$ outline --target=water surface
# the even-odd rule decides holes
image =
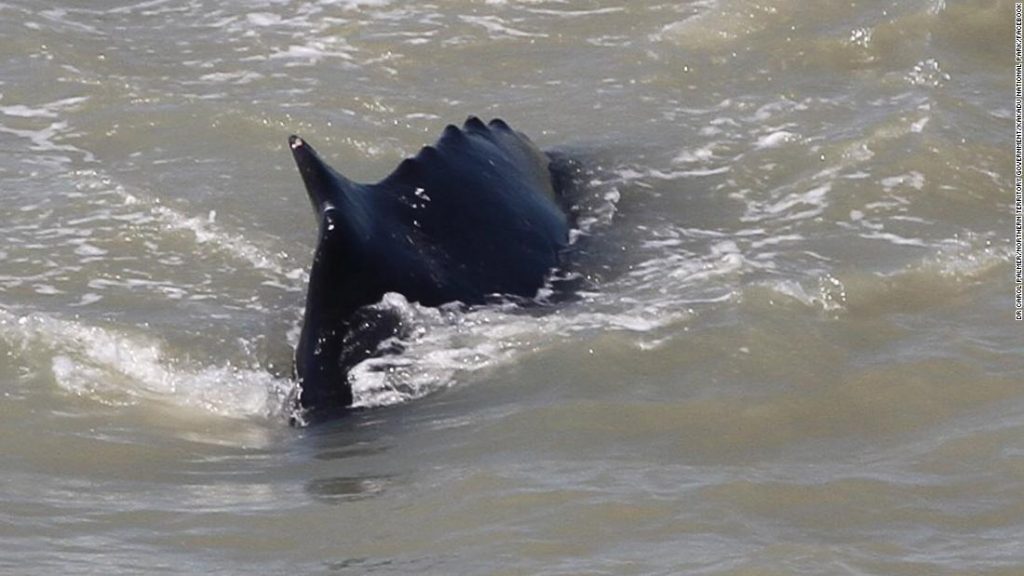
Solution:
[[[0,447],[2,454],[0,568],[4,573],[145,574],[1016,574],[1024,570],[1024,400],[1021,325],[1012,321],[1012,4],[1004,1],[804,2],[450,1],[77,2],[4,0],[0,5]],[[374,181],[468,114],[503,118],[544,147],[566,150],[586,161],[581,235],[573,269],[585,280],[578,298],[538,313],[498,304],[468,311],[424,309],[392,295],[385,300],[415,327],[402,356],[360,365],[356,375],[358,414],[325,426],[292,430],[284,403],[316,227],[285,140],[301,133],[352,179]]]

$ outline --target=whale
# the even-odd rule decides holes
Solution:
[[[437,141],[402,161],[393,172],[375,184],[356,183],[329,166],[307,141],[293,134],[288,141],[317,221],[318,235],[309,276],[300,336],[294,351],[292,404],[302,421],[349,411],[354,399],[348,372],[358,363],[379,353],[381,343],[401,333],[401,322],[376,306],[387,293],[398,293],[411,303],[433,307],[455,302],[468,306],[481,305],[501,298],[531,300],[563,263],[570,244],[572,212],[567,199],[569,171],[566,158],[542,151],[525,135],[498,118],[486,123],[471,115],[462,126],[447,125]]]

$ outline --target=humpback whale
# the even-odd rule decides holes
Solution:
[[[567,180],[559,157],[540,151],[529,138],[497,118],[486,124],[472,115],[462,126],[448,125],[434,145],[424,147],[377,184],[355,183],[330,167],[305,140],[293,135],[288,141],[318,222],[319,233],[310,274],[300,337],[294,356],[293,375],[297,385],[293,401],[298,412],[309,415],[346,409],[354,401],[347,373],[357,363],[373,355],[378,345],[396,332],[396,324],[371,307],[390,291],[425,306],[438,306],[446,303],[481,304],[498,295],[533,299],[553,269],[559,268],[569,243],[570,215],[563,194]]]

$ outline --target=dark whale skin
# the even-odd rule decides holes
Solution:
[[[570,222],[558,189],[565,180],[554,168],[553,158],[538,149],[527,137],[496,118],[487,124],[472,116],[460,128],[449,124],[435,145],[422,148],[416,156],[403,161],[390,175],[374,185],[352,182],[326,164],[308,143],[294,135],[288,140],[318,221],[319,235],[310,275],[301,335],[295,352],[294,375],[298,382],[297,408],[304,413],[344,410],[354,401],[347,374],[354,365],[373,354],[378,344],[394,333],[395,323],[367,306],[378,303],[386,292],[399,292],[409,301],[432,307],[455,301],[479,305],[495,295],[534,298],[551,271],[559,266],[569,242]]]

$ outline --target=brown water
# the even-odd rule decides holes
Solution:
[[[0,1],[0,173],[0,572],[7,574],[901,574],[1024,574],[1024,337],[1012,317],[1012,3],[1000,1],[647,2],[508,0],[408,3],[388,1],[116,2]],[[356,371],[357,399],[369,409],[325,427],[292,430],[282,407],[315,230],[285,138],[299,132],[355,180],[374,180],[468,114],[503,118],[544,146],[568,150],[587,164],[577,271],[588,280],[578,299],[540,314],[497,305],[466,312],[425,309],[391,296],[385,300],[417,328],[402,356],[366,363]]]

